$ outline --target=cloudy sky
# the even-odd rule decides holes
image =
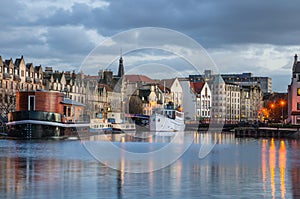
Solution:
[[[106,1],[90,0],[51,0],[47,1],[33,0],[2,0],[0,8],[0,54],[3,59],[16,58],[24,54],[26,62],[32,62],[36,65],[51,66],[60,70],[79,69],[86,58],[97,46],[117,34],[134,28],[151,27],[159,27],[174,30],[184,34],[198,42],[207,52],[222,73],[232,73],[251,72],[257,76],[270,76],[273,80],[273,90],[285,92],[290,79],[294,53],[300,53],[300,28],[299,24],[300,14],[299,10],[300,2],[296,0],[285,1],[279,0],[268,1],[252,0],[237,1],[233,0],[188,0],[182,1],[176,0],[172,1],[162,0],[141,1],[125,0]],[[146,57],[148,61],[162,59],[161,65],[168,65],[166,57],[174,56],[174,54],[157,51],[155,52],[145,50],[141,52],[129,53],[124,55],[124,65],[135,65],[134,57]],[[157,36],[156,40],[164,40],[167,38]],[[126,48],[123,42],[118,48]],[[139,59],[139,65],[143,64]],[[121,52],[117,50],[117,54]]]

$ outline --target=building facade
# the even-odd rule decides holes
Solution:
[[[294,63],[292,69],[292,74],[291,83],[288,87],[288,117],[287,122],[293,124],[300,124],[300,61],[299,63],[297,53],[294,57]]]
[[[196,102],[196,119],[201,121],[202,122],[209,122],[211,115],[211,105],[212,100],[211,95],[211,91],[207,83],[208,82],[192,82],[191,81],[190,86],[195,96]]]

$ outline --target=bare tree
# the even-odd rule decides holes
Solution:
[[[3,120],[0,122],[6,122],[8,118],[8,113],[11,112],[15,111],[16,105],[16,97],[15,93],[11,92],[12,93],[5,93],[4,96],[4,100],[0,104],[1,116],[0,120]]]
[[[139,97],[138,95],[133,95],[130,97],[129,106],[129,113],[132,114],[143,114],[143,106],[142,101]]]

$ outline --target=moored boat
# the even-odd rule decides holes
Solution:
[[[22,91],[16,93],[16,111],[8,114],[8,121],[6,124],[8,128],[8,137],[15,137],[28,139],[43,138],[61,138],[74,137],[88,133],[90,125],[88,121],[88,118],[83,116],[84,104],[72,100],[64,97],[63,93],[59,92],[37,91]]]
[[[184,113],[179,109],[181,108],[174,109],[174,105],[172,104],[167,104],[164,109],[158,109],[154,110],[152,115],[150,117],[149,121],[150,131],[158,132],[177,131],[184,131],[185,127],[184,118]]]
[[[113,129],[113,125],[105,119],[99,118],[95,118],[90,120],[90,132],[93,133],[99,134],[106,133],[111,133]]]
[[[108,112],[107,114],[108,122],[110,122],[111,123],[113,128],[112,131],[114,133],[121,133],[132,132],[136,131],[136,126],[134,122],[129,120],[131,120],[131,119],[127,117],[125,117],[125,114],[120,112]]]

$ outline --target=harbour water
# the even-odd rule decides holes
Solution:
[[[233,134],[201,134],[194,132],[187,132],[175,142],[179,146],[183,145],[192,137],[193,141],[182,156],[170,165],[154,171],[139,173],[126,172],[122,169],[113,169],[96,160],[86,147],[86,143],[95,142],[109,142],[102,136],[91,139],[93,141],[79,140],[72,141],[38,140],[23,141],[19,140],[0,140],[0,192],[1,198],[138,198],[252,198],[300,198],[300,141],[284,139],[269,139],[235,138]],[[133,138],[129,136],[115,135],[109,138],[110,142],[117,146],[134,151],[150,152],[173,141],[174,135],[162,135],[159,134],[142,138]],[[205,158],[199,159],[198,155],[200,148],[208,140],[218,142]],[[155,165],[154,160],[149,159],[146,164]]]

